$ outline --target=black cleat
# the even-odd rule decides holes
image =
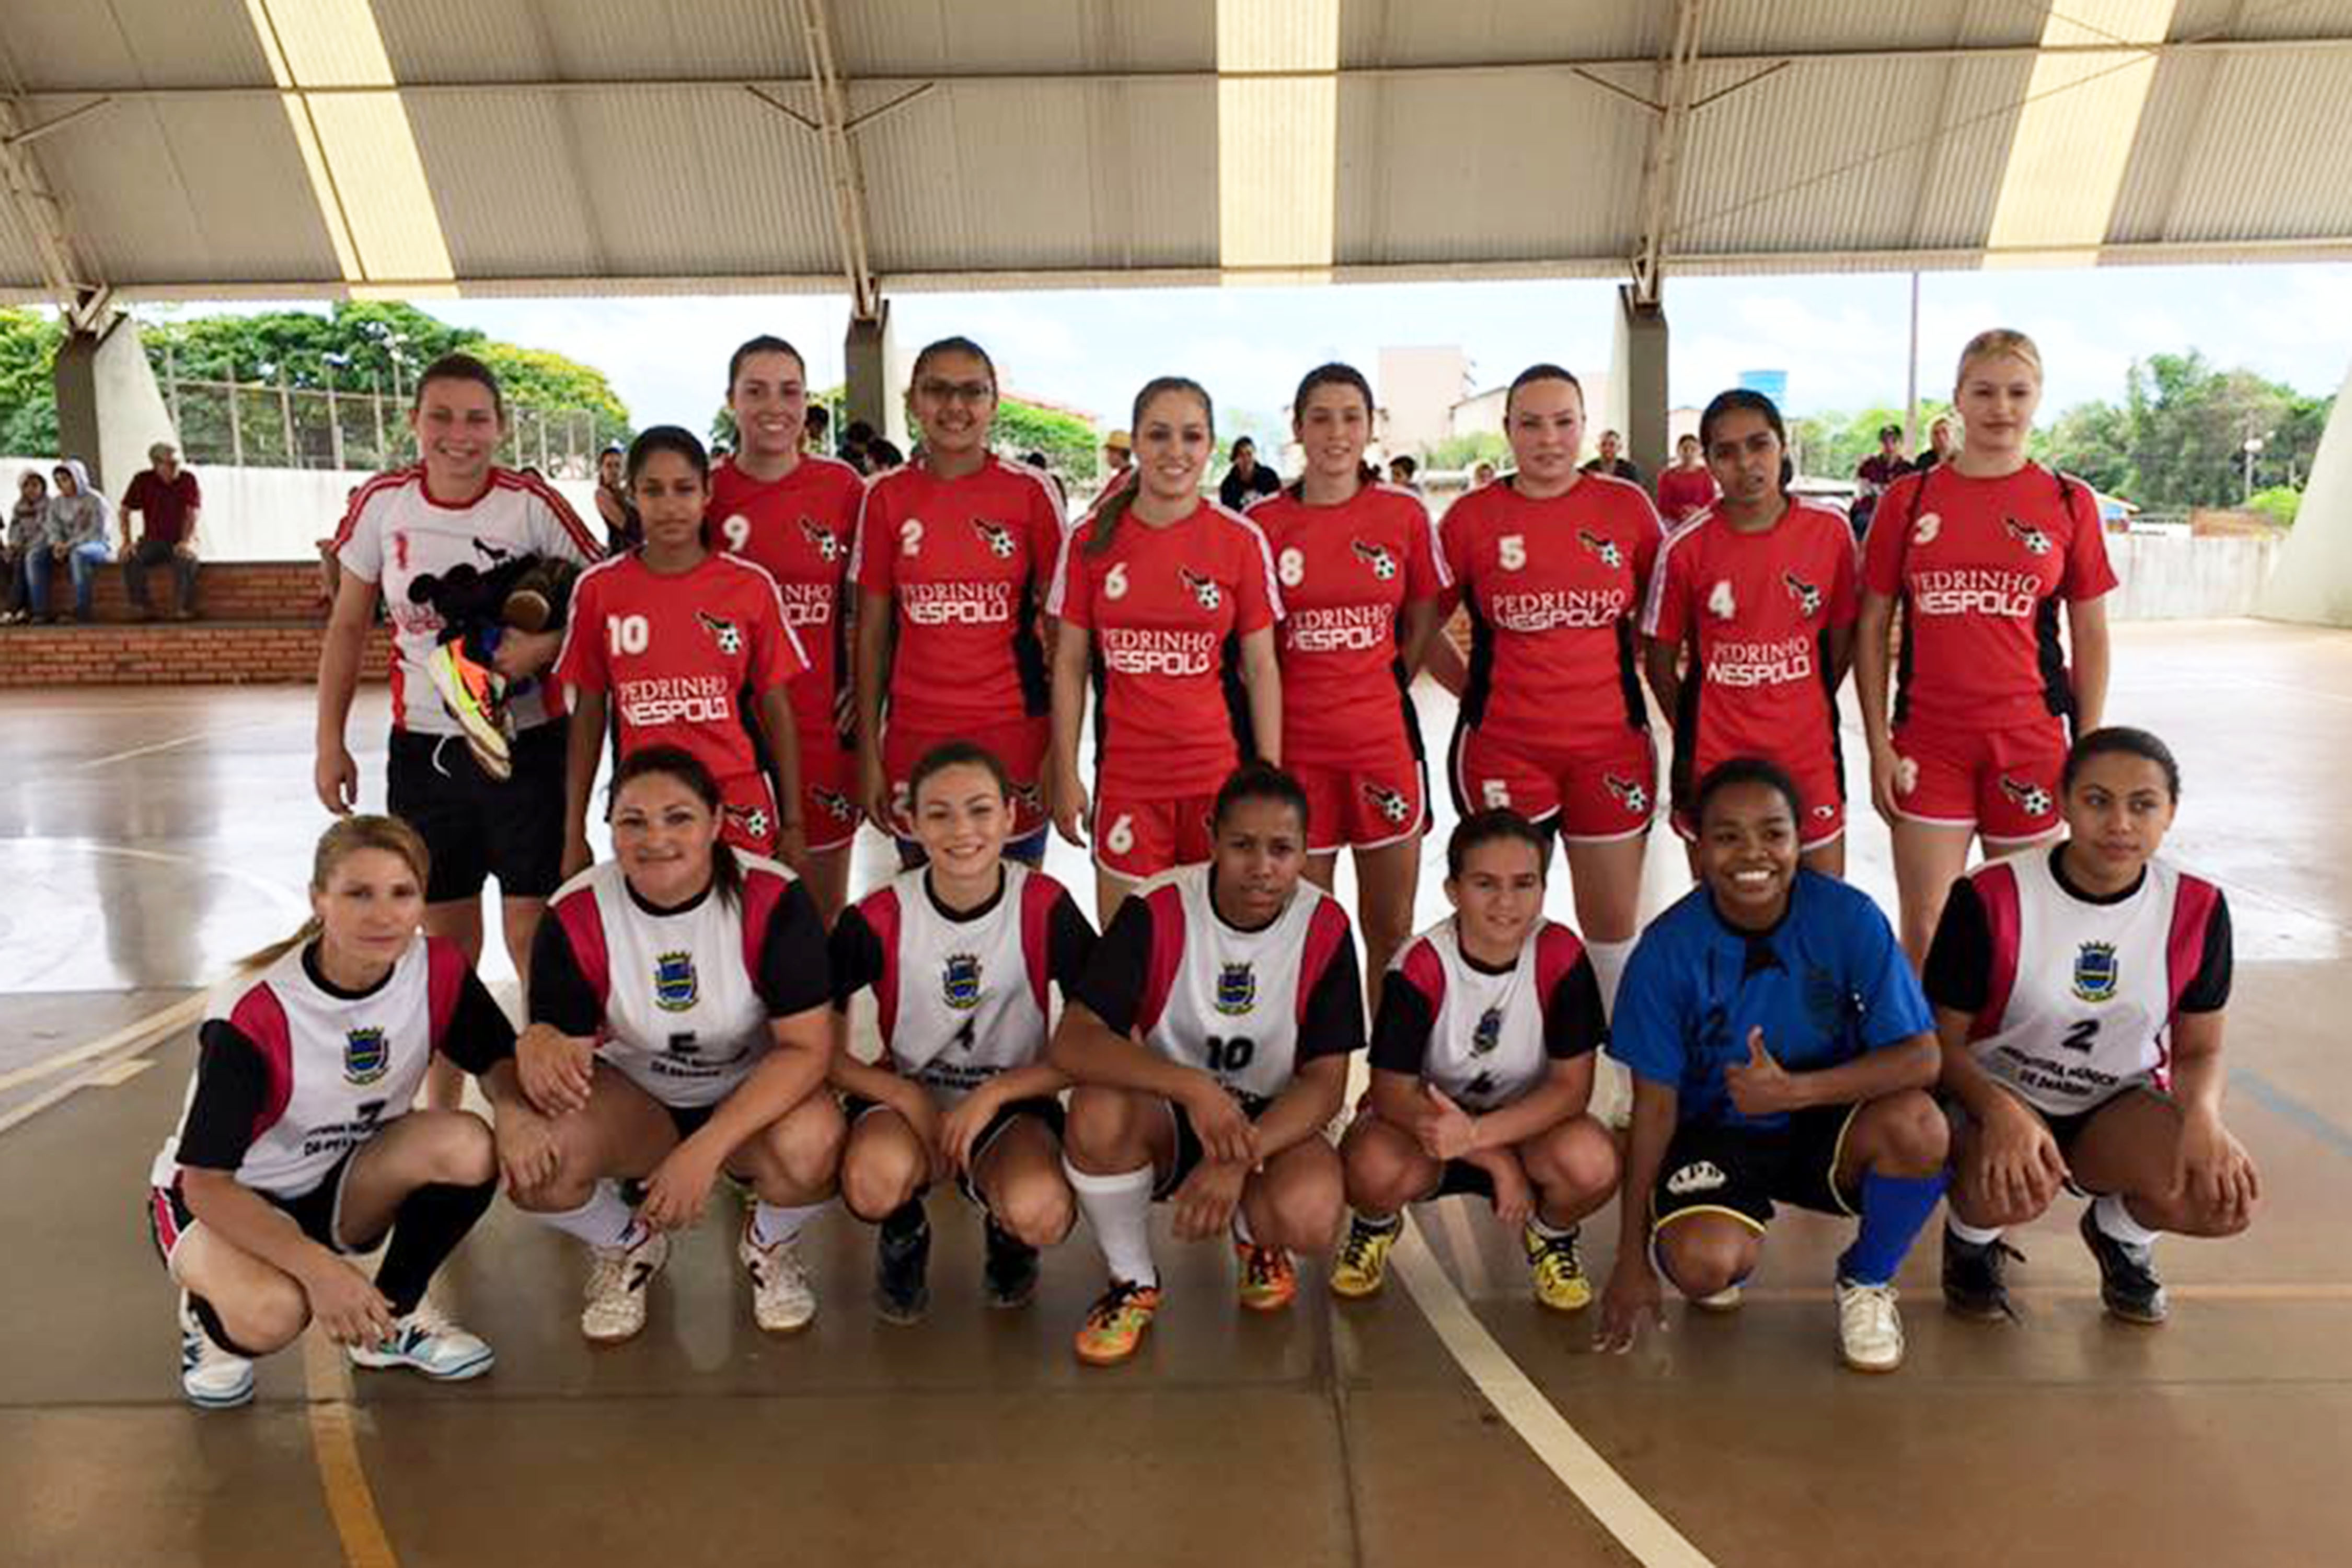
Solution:
[[[985,1222],[984,1289],[987,1302],[992,1308],[1011,1310],[1024,1307],[1033,1300],[1038,1285],[1040,1271],[1039,1251],[1005,1232],[991,1215]]]
[[[932,1235],[920,1198],[912,1200],[884,1220],[877,1233],[875,1298],[877,1313],[887,1322],[909,1326],[922,1320],[929,1306],[928,1263]]]
[[[2019,1316],[2010,1299],[2003,1276],[2006,1259],[2023,1261],[2023,1255],[2001,1238],[1980,1246],[1964,1240],[1947,1227],[1943,1235],[1942,1289],[1948,1310],[1963,1318],[1979,1321],[2016,1321]]]
[[[2152,1247],[2125,1243],[2109,1236],[2097,1226],[2092,1207],[2084,1207],[2078,1229],[2101,1269],[2101,1298],[2108,1313],[2126,1322],[2151,1326],[2164,1322],[2168,1309],[2163,1286],[2153,1268]]]

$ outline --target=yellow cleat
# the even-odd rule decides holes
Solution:
[[[1297,1294],[1297,1268],[1286,1248],[1254,1246],[1235,1238],[1234,1245],[1239,1271],[1237,1292],[1241,1305],[1255,1310],[1274,1311],[1288,1306]]]
[[[1114,1279],[1090,1308],[1076,1340],[1076,1352],[1081,1361],[1093,1365],[1113,1365],[1133,1356],[1161,1300],[1160,1288]]]
[[[1383,1287],[1387,1257],[1402,1232],[1401,1220],[1392,1219],[1385,1228],[1369,1225],[1360,1215],[1351,1215],[1349,1228],[1338,1252],[1329,1281],[1333,1293],[1345,1299],[1361,1300],[1377,1294]]]
[[[1545,1237],[1530,1223],[1523,1227],[1522,1241],[1530,1268],[1535,1297],[1539,1303],[1557,1311],[1572,1312],[1587,1308],[1592,1300],[1592,1289],[1582,1265],[1578,1244],[1579,1233],[1574,1227],[1559,1237]]]

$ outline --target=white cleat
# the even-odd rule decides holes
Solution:
[[[206,1409],[233,1408],[248,1403],[254,1398],[255,1378],[253,1362],[222,1347],[211,1338],[194,1311],[188,1294],[183,1291],[180,1298],[181,1376],[184,1395],[193,1405]]]
[[[647,1288],[667,1263],[670,1244],[665,1233],[649,1230],[633,1245],[591,1248],[593,1263],[587,1285],[581,1321],[583,1335],[594,1343],[618,1343],[635,1336],[646,1325]]]
[[[817,1303],[796,1238],[764,1247],[758,1245],[753,1235],[754,1214],[745,1211],[737,1253],[754,1284],[753,1308],[755,1322],[761,1331],[772,1333],[793,1332],[805,1327],[815,1316]]]
[[[490,1371],[496,1356],[485,1341],[451,1322],[429,1301],[423,1301],[407,1314],[394,1320],[392,1335],[373,1345],[351,1347],[348,1353],[354,1365],[373,1369],[406,1367],[436,1381],[464,1381]]]
[[[1899,1368],[1905,1357],[1905,1337],[1896,1303],[1896,1289],[1891,1285],[1868,1285],[1840,1279],[1836,1288],[1840,1342],[1843,1363],[1853,1370],[1870,1373],[1888,1373]]]

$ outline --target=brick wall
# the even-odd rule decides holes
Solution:
[[[202,619],[188,623],[132,623],[119,567],[102,570],[97,579],[93,624],[29,625],[0,627],[0,688],[66,685],[309,683],[315,679],[325,616],[315,563],[224,563],[205,566],[198,578],[197,603]],[[363,681],[383,680],[390,658],[387,631],[373,627],[360,669]],[[160,605],[173,590],[167,569],[150,574],[150,592]],[[70,607],[70,584],[60,570],[51,591],[59,607]]]

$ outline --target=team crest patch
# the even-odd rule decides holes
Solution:
[[[812,785],[811,794],[816,804],[837,821],[851,821],[857,812],[854,803],[846,797],[822,786]]]
[[[1379,543],[1357,540],[1351,542],[1352,551],[1357,557],[1366,563],[1376,579],[1382,582],[1391,581],[1397,576],[1398,569],[1395,560],[1386,549]]]
[[[947,956],[942,975],[942,999],[950,1008],[965,1011],[977,1007],[982,999],[982,965],[977,954],[957,953]]]
[[[1472,1054],[1484,1057],[1498,1047],[1504,1013],[1500,1007],[1490,1007],[1482,1014],[1474,1028],[1470,1047]]]
[[[1255,981],[1253,965],[1248,963],[1223,964],[1217,979],[1213,1005],[1220,1014],[1237,1016],[1252,1011],[1255,998]]]
[[[2029,555],[2039,556],[2049,554],[2053,548],[2052,542],[2041,530],[2013,518],[2004,517],[2004,528],[2009,535],[2019,542]]]
[[[1665,1184],[1669,1194],[1679,1196],[1717,1190],[1727,1184],[1727,1178],[1719,1167],[1708,1161],[1695,1161],[1679,1168],[1670,1174]]]
[[[721,655],[730,657],[740,653],[742,647],[741,629],[732,622],[712,616],[707,612],[697,610],[696,620],[713,636]]]
[[[680,1012],[691,1009],[698,999],[698,983],[691,952],[682,951],[662,953],[656,957],[655,974],[655,998],[657,1006],[665,1011]]]
[[[1017,547],[1016,540],[1010,531],[999,525],[982,519],[972,519],[972,526],[990,552],[999,559],[1009,560],[1014,556]]]
[[[1179,567],[1181,579],[1202,609],[1213,612],[1216,611],[1222,605],[1222,590],[1213,580],[1199,575],[1185,568]]]
[[[348,1082],[357,1085],[372,1083],[383,1077],[390,1065],[390,1052],[384,1030],[375,1026],[351,1029],[346,1036],[343,1067],[344,1075]]]
[[[800,525],[804,536],[824,563],[835,563],[843,555],[843,547],[837,537],[831,531],[820,526],[813,520],[805,517],[800,520]]]
[[[1645,814],[1649,809],[1650,803],[1646,787],[1639,782],[1622,779],[1612,774],[1603,773],[1603,784],[1608,792],[1630,812],[1635,814]]]
[[[1822,606],[1822,592],[1818,587],[1803,581],[1792,572],[1783,572],[1783,583],[1796,602],[1803,617],[1810,619],[1819,615]]]
[[[2049,815],[2054,810],[2054,800],[2048,791],[2036,784],[2020,782],[2003,773],[1999,782],[2002,792],[2028,816],[2038,817]]]
[[[1605,566],[1615,569],[1624,564],[1622,552],[1616,542],[1580,528],[1578,532],[1579,542],[1586,550],[1595,555]]]
[[[1360,785],[1365,798],[1371,803],[1383,819],[1392,825],[1402,826],[1408,820],[1411,811],[1411,802],[1402,794],[1369,781]]]
[[[2079,946],[2073,967],[2073,993],[2080,1001],[2102,1003],[2111,1000],[2116,993],[2119,977],[2119,969],[2116,948],[2112,943],[2089,942]]]

